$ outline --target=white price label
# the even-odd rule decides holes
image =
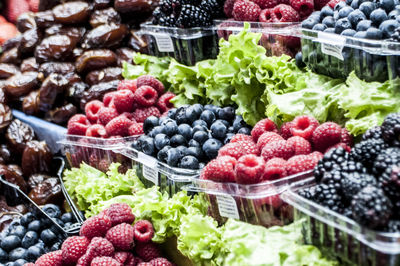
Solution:
[[[239,215],[237,207],[236,202],[233,197],[232,197],[228,195],[216,195],[217,203],[219,210],[220,215],[223,217],[231,218],[235,219],[239,219]]]
[[[161,52],[174,52],[174,48],[172,40],[169,35],[160,33],[154,33],[156,34],[151,34],[155,37],[158,49]]]
[[[345,41],[346,41],[344,37],[322,32],[318,32],[318,39],[320,40],[321,44],[321,51],[325,54],[333,56],[341,60],[344,60],[342,53],[344,47]]]
[[[343,55],[342,54],[343,46],[339,45],[335,45],[323,43],[321,45],[321,51],[325,54],[333,56],[343,61],[344,59]]]
[[[143,165],[143,174],[144,178],[150,181],[156,185],[158,185],[158,169],[156,167],[152,168],[145,165]]]

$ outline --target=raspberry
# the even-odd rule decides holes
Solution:
[[[146,85],[151,87],[157,91],[159,95],[163,94],[165,89],[163,84],[158,80],[154,77],[149,75],[144,75],[137,78],[137,88],[139,88]]]
[[[342,1],[346,1],[344,0],[331,0],[325,5],[327,5],[333,9],[336,5],[337,4]]]
[[[263,182],[265,180],[267,181],[279,179],[284,177],[287,176],[286,165],[287,161],[281,158],[274,158],[272,159],[271,159],[266,163],[264,172],[262,178]]]
[[[340,147],[344,149],[345,151],[350,152],[351,152],[351,147],[350,147],[346,144],[341,142],[339,143],[338,143],[332,146],[327,148],[325,151],[325,153],[326,153],[332,149],[335,149]]]
[[[234,182],[235,180],[235,171],[234,171],[236,164],[236,159],[232,157],[228,156],[220,156],[215,159],[211,161],[204,167],[202,172],[201,174],[201,178],[218,182]]]
[[[140,262],[142,263],[138,263],[137,266],[151,266],[153,265],[149,262]]]
[[[121,115],[111,120],[105,127],[106,130],[108,135],[110,136],[114,136],[118,135],[123,136],[127,136],[129,133],[129,127],[134,123],[125,116]]]
[[[284,4],[280,4],[276,6],[273,11],[279,22],[296,22],[300,20],[300,17],[298,12],[292,7],[288,5]]]
[[[108,136],[106,130],[103,125],[97,124],[93,125],[91,125],[87,130],[85,135],[89,137],[107,138]]]
[[[90,124],[89,120],[87,119],[85,115],[80,114],[76,114],[69,119],[67,126],[68,134],[77,135],[84,135],[86,134],[86,130],[89,128]]]
[[[130,90],[134,94],[137,89],[137,81],[136,79],[134,80],[121,80],[118,85],[117,90]]]
[[[156,258],[151,260],[150,263],[153,266],[173,266],[173,264],[165,258],[159,257],[161,258]]]
[[[251,136],[243,134],[236,134],[231,138],[230,143],[233,143],[241,141],[253,141]]]
[[[146,107],[155,105],[155,104],[157,101],[158,95],[156,90],[149,86],[142,86],[138,88],[134,95],[134,101],[141,106],[142,106]]]
[[[258,21],[259,16],[261,12],[261,8],[255,3],[247,0],[239,0],[234,3],[233,8],[232,14],[235,20],[240,21]]]
[[[323,8],[324,6],[328,4],[329,0],[314,0],[314,4],[315,10],[319,10]]]
[[[275,158],[282,158],[286,160],[293,156],[294,155],[294,151],[293,146],[289,146],[286,140],[279,140],[277,141],[273,141],[264,146],[264,147],[261,152],[261,155],[267,163],[270,159],[277,157]]]
[[[252,136],[254,141],[257,142],[259,137],[264,133],[267,132],[271,131],[272,132],[278,132],[275,123],[271,120],[267,118],[262,120],[258,121],[252,130],[251,132],[251,136]]]
[[[120,114],[124,116],[133,122],[137,122],[136,121],[133,116],[133,113],[129,112],[123,112],[125,113]]]
[[[101,237],[105,235],[107,231],[111,228],[111,220],[108,216],[101,213],[99,215],[91,217],[84,222],[80,230],[80,236],[84,236],[90,239],[94,237]]]
[[[107,239],[100,237],[94,237],[91,241],[84,256],[87,256],[87,261],[91,261],[92,259],[96,257],[107,256],[112,256],[115,250],[114,247],[111,242],[110,243]]]
[[[312,137],[312,141],[314,149],[323,152],[329,147],[330,147],[340,142],[341,139],[342,129],[339,125],[333,122],[326,122],[321,125],[317,127],[313,133]]]
[[[130,136],[132,136],[144,134],[143,127],[143,123],[134,123],[129,127],[128,132]]]
[[[320,152],[316,151],[313,152],[308,155],[315,160],[317,162],[322,159],[324,155]]]
[[[103,125],[105,126],[106,125],[113,119],[117,117],[119,114],[115,108],[105,107],[104,107],[100,109],[98,113],[99,118],[99,122]]]
[[[136,222],[134,226],[134,236],[136,241],[141,242],[150,242],[154,235],[154,230],[153,226],[149,221],[145,220],[141,220],[141,221]]]
[[[170,100],[176,96],[174,93],[170,92],[167,92],[160,96],[160,97],[157,102],[157,107],[159,108],[160,112],[165,112],[170,109],[174,107],[173,103],[170,102]]]
[[[116,249],[124,251],[130,250],[133,247],[134,243],[134,229],[131,225],[126,223],[122,223],[122,224],[117,225],[108,230],[108,231],[106,235],[106,239],[110,241]]]
[[[88,255],[84,255],[80,258],[79,259],[76,265],[77,266],[89,266],[91,262],[91,260],[89,256]]]
[[[292,129],[291,127],[291,132],[293,136],[298,136],[302,137],[307,140],[311,140],[313,132],[319,125],[318,121],[314,118],[309,116],[298,116],[292,121],[293,125]]]
[[[292,6],[298,13],[302,18],[306,17],[312,13],[314,9],[314,0],[290,0],[290,6]]]
[[[250,141],[241,141],[236,143],[239,143],[241,145],[246,155],[247,154],[252,154],[259,155],[260,153],[259,149],[257,147],[256,142],[255,144],[252,140]]]
[[[33,263],[27,263],[23,264],[23,266],[35,266],[35,264]]]
[[[67,265],[71,264],[75,264],[81,256],[82,257],[86,252],[87,248],[90,243],[89,239],[85,237],[79,236],[74,236],[66,239],[62,245],[61,249],[62,253],[62,257],[63,263],[67,264]]]
[[[124,266],[121,263],[110,257],[97,257],[93,259],[91,263],[91,266]]]
[[[62,266],[62,251],[60,250],[56,251],[54,251],[43,255],[38,258],[35,263],[36,266],[50,266],[48,265],[55,266]]]
[[[259,19],[260,22],[278,22],[278,20],[274,12],[273,13],[273,8],[266,8],[268,9],[263,9],[260,14]]]
[[[113,92],[109,92],[104,95],[103,98],[103,103],[105,107],[110,107],[115,108],[114,101],[114,97],[116,93],[114,90]]]
[[[115,203],[111,205],[109,205],[111,206],[104,211],[104,212],[110,219],[113,227],[114,226],[122,223],[126,223],[131,224],[134,222],[135,218],[134,213],[133,215],[132,209],[128,204],[124,203]]]
[[[137,255],[145,261],[150,261],[155,258],[160,257],[161,257],[161,252],[158,246],[155,244],[151,242],[147,243],[140,243],[140,242],[136,245],[135,250],[137,254]]]
[[[259,138],[257,142],[257,147],[260,152],[261,152],[264,146],[269,143],[273,141],[280,140],[284,140],[281,136],[274,132],[264,132]]]
[[[352,136],[346,128],[342,128],[341,137],[341,142],[351,147],[353,144],[353,138]]]
[[[224,4],[224,12],[225,14],[228,18],[232,18],[233,17],[232,13],[234,4],[237,0],[226,0]]]
[[[288,175],[292,175],[303,172],[308,170],[312,170],[317,165],[318,161],[315,160],[315,157],[308,155],[297,155],[290,158],[287,162],[287,169]]]
[[[293,129],[294,124],[291,122],[287,122],[283,124],[280,129],[280,135],[285,139],[287,139],[293,136],[291,132],[292,127]]]
[[[312,148],[310,142],[301,137],[297,136],[293,136],[288,139],[287,142],[288,145],[293,147],[293,148],[295,155],[308,154],[312,152]]]
[[[147,117],[152,116],[160,117],[161,115],[160,111],[155,107],[153,106],[151,107],[138,108],[134,111],[133,116],[136,121],[140,123],[143,123]]]
[[[104,105],[101,101],[95,100],[88,102],[85,106],[85,113],[88,120],[92,123],[97,123],[98,119],[98,113],[101,108],[105,106]]]
[[[243,156],[237,161],[237,162],[235,170],[236,178],[236,182],[240,184],[253,184],[258,183],[260,182],[264,172],[264,166],[265,162],[262,157],[259,157],[255,155],[251,154]]]
[[[234,143],[228,143],[221,148],[220,149],[218,152],[218,156],[228,156],[238,159],[242,156],[246,154],[246,152],[241,144],[241,142],[236,142]]]
[[[120,90],[114,93],[114,105],[116,109],[119,113],[127,112],[131,112],[133,110],[135,99],[134,93],[129,90]]]
[[[130,266],[130,265],[134,266],[136,265],[135,260],[135,258],[131,252],[119,251],[121,252],[115,252],[114,256],[113,257],[115,260],[126,266]]]
[[[278,0],[253,0],[253,2],[257,4],[260,8],[266,10],[264,9],[272,8],[279,4],[280,1]]]

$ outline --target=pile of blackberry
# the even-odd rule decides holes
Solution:
[[[153,11],[153,24],[170,27],[189,28],[211,26],[213,19],[215,19],[223,17],[223,10],[224,0],[162,0],[159,6]]]
[[[400,113],[394,113],[387,116],[381,126],[370,129],[363,136],[361,141],[352,148],[350,154],[342,148],[333,149],[324,155],[314,170],[314,174],[317,184],[312,187],[301,190],[299,194],[304,197],[348,217],[369,228],[380,231],[393,232],[400,232]]]

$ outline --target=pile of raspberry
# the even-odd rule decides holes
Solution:
[[[152,224],[146,220],[141,220],[134,223],[135,217],[130,206],[125,203],[116,203],[96,216],[92,217],[85,221],[80,230],[80,235],[67,238],[62,245],[61,250],[48,253],[38,258],[35,264],[31,263],[25,264],[25,266],[62,266],[66,265],[89,266],[170,266],[174,265],[163,257],[160,249],[158,245],[152,242],[154,231]]]
[[[170,101],[175,95],[170,92],[164,92],[164,85],[157,79],[149,75],[145,75],[133,80],[124,80],[120,82],[116,91],[110,92],[104,95],[103,102],[96,100],[88,102],[85,107],[85,115],[81,114],[74,115],[68,122],[68,134],[75,135],[82,135],[90,137],[108,138],[109,137],[123,137],[143,134],[143,123],[148,116],[155,116],[159,117],[174,106]]]
[[[231,182],[241,184],[255,184],[266,181],[271,181],[313,169],[326,152],[333,148],[341,147],[349,151],[352,144],[352,137],[346,129],[333,122],[327,122],[320,124],[315,118],[308,116],[299,116],[290,122],[284,123],[279,131],[275,123],[267,118],[260,121],[255,125],[251,132],[251,136],[240,134],[233,136],[229,143],[224,146],[219,150],[217,158],[209,162],[202,171],[200,178],[217,182]]]

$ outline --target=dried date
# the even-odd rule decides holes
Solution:
[[[53,177],[51,177],[46,179],[41,183],[40,183],[31,190],[28,196],[37,204],[40,205],[50,204],[49,203],[61,205],[63,202],[63,196],[60,183],[58,179]]]
[[[153,10],[153,2],[157,2],[159,1],[143,0],[115,0],[114,2],[114,6],[117,11],[121,13],[126,13],[137,12],[141,13],[150,12]]]
[[[87,74],[85,79],[86,83],[90,85],[91,86],[102,82],[106,82],[114,80],[121,80],[122,78],[122,69],[118,67],[108,67],[110,68],[106,68],[99,70],[95,70]]]
[[[7,166],[9,170],[13,171],[19,175],[23,176],[22,168],[19,165],[15,164],[11,164],[7,165]]]
[[[47,144],[43,141],[38,141],[34,140],[27,143],[22,155],[21,165],[24,176],[31,176],[32,174],[43,173],[49,173],[51,169],[51,164],[53,156]]]
[[[106,67],[115,66],[117,62],[117,58],[115,53],[114,53],[110,50],[102,49],[98,49],[100,50],[91,50],[87,51],[81,56],[76,60],[75,65],[77,72],[81,73],[83,72],[87,72],[99,69]]]
[[[100,83],[92,86],[89,90],[84,92],[80,102],[80,106],[83,111],[87,102],[94,100],[99,100],[101,101],[104,95],[105,94],[109,92],[114,91],[117,89],[119,81],[118,80],[114,80],[114,81]]]
[[[110,23],[116,24],[120,24],[121,20],[121,18],[119,14],[115,9],[110,7],[110,8],[99,10],[94,11],[91,16],[90,19],[90,23],[93,28],[95,28],[98,26],[105,24],[112,24]]]
[[[18,65],[21,61],[20,58],[20,54],[17,46],[13,48],[3,52],[1,55],[0,59],[0,63],[6,63]]]
[[[94,0],[92,6],[93,4],[93,9],[96,10],[102,9],[106,8],[111,5],[111,0]]]
[[[14,65],[10,64],[0,63],[0,79],[6,79],[18,73],[19,73],[19,69]]]
[[[0,165],[0,175],[3,175],[3,178],[7,181],[20,187],[21,190],[26,193],[28,189],[28,186],[26,182],[22,176],[13,171],[7,167],[3,165]]]
[[[62,96],[63,91],[68,87],[69,82],[64,75],[55,73],[50,75],[43,81],[42,86],[41,85],[39,92],[39,109],[44,112],[46,112],[52,109],[54,104],[56,101],[58,95]]]
[[[20,73],[13,76],[8,79],[6,84],[4,88],[7,94],[13,98],[21,97],[22,96],[26,95],[37,88],[39,84],[38,77],[38,72],[23,72],[25,73]]]
[[[74,64],[70,63],[62,62],[47,62],[40,65],[39,70],[39,72],[43,73],[44,77],[47,78],[50,74],[54,73],[66,75],[70,73],[74,73],[75,69],[75,68]]]
[[[5,164],[8,164],[12,163],[13,159],[13,157],[10,150],[6,144],[1,144],[0,147],[0,156],[2,160],[1,164],[2,163]]]
[[[35,71],[37,72],[39,68],[39,65],[37,63],[35,58],[33,56],[22,61],[21,66],[21,72]]]
[[[128,63],[132,63],[132,61],[134,50],[129,48],[120,48],[116,50],[116,54],[118,59],[118,66],[122,67],[123,62],[125,61]]]
[[[52,122],[58,124],[65,124],[68,122],[69,118],[76,114],[77,112],[77,107],[70,103],[67,104],[56,108],[46,113],[45,118],[47,121]]]
[[[44,181],[49,178],[50,178],[50,176],[45,174],[34,174],[30,176],[29,176],[28,180],[28,184],[31,189],[32,189],[37,186]]]
[[[53,13],[51,10],[45,10],[47,11],[37,12],[35,15],[35,22],[38,28],[47,28],[53,25],[55,21]]]
[[[66,91],[66,99],[78,106],[80,105],[80,101],[84,95],[84,92],[88,90],[89,88],[87,84],[83,82],[77,82],[68,87],[68,88]]]
[[[10,124],[12,120],[12,114],[11,110],[8,106],[3,103],[0,103],[0,133],[2,133]]]
[[[33,28],[26,31],[22,34],[22,38],[20,42],[19,48],[19,52],[23,54],[32,53],[34,52],[36,46],[41,42],[42,38],[42,34],[37,28]]]
[[[25,148],[27,143],[31,142],[34,138],[34,132],[32,128],[28,125],[17,119],[14,119],[10,124],[6,132],[6,139],[9,147],[13,153],[22,154]]]
[[[31,115],[35,115],[39,114],[40,111],[39,106],[39,90],[35,90],[30,93],[25,97],[24,98],[22,104],[22,109],[25,114]]]
[[[4,52],[10,50],[19,46],[20,41],[22,37],[22,35],[17,35],[16,37],[9,39],[3,43],[2,47],[2,51]]]
[[[50,36],[42,40],[42,42],[36,47],[35,54],[36,60],[40,63],[52,61],[62,61],[67,60],[72,53],[73,49],[75,48],[76,42],[66,35],[53,35],[55,36]]]
[[[23,33],[28,30],[36,28],[36,24],[33,12],[27,12],[22,14],[18,17],[16,25],[18,30],[22,33]]]
[[[83,49],[104,48],[110,48],[119,44],[124,38],[128,33],[128,29],[126,25],[122,24],[105,24],[97,27],[87,33],[82,44]]]
[[[85,2],[81,1],[75,1],[73,2],[69,2],[59,5],[55,6],[52,10],[54,15],[55,20],[57,23],[66,24],[74,24],[81,23],[85,22],[88,18],[90,14],[89,4]]]

